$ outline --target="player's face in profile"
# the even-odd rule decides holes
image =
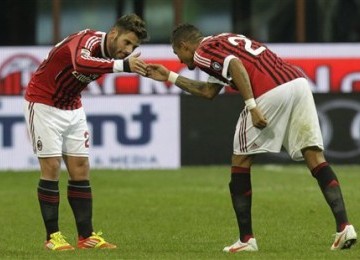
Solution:
[[[173,45],[173,51],[177,56],[180,61],[187,66],[189,70],[194,70],[195,68],[194,62],[193,59],[193,55],[194,55],[190,49],[183,45],[179,46],[177,46]]]
[[[109,41],[108,48],[108,52],[111,58],[118,59],[123,59],[130,55],[139,45],[139,40],[135,33],[133,32],[123,32],[121,33],[117,31],[112,31],[114,32],[109,33],[109,36],[107,40]]]

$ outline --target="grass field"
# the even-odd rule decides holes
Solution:
[[[334,220],[315,181],[304,166],[254,166],[252,171],[253,191],[253,226],[260,252],[245,252],[230,255],[222,252],[223,247],[234,242],[238,235],[235,219],[228,192],[229,168],[221,166],[214,167],[185,167],[179,170],[124,171],[92,171],[92,182],[94,201],[94,229],[103,231],[104,237],[118,245],[117,250],[78,250],[71,252],[52,252],[44,250],[43,243],[45,234],[37,200],[36,191],[38,180],[38,172],[0,172],[0,225],[1,229],[0,242],[0,259],[196,259],[360,259],[360,245],[355,245],[352,249],[334,252],[329,250],[335,230]],[[333,166],[340,180],[350,220],[360,231],[360,166]],[[75,244],[75,225],[66,197],[66,186],[67,178],[65,172],[61,179],[60,228],[70,243]]]

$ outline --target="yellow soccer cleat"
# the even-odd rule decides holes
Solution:
[[[47,241],[45,241],[45,248],[49,249],[50,250],[57,251],[74,250],[74,247],[69,244],[65,239],[65,237],[60,233],[62,232],[58,231],[50,235],[50,239]]]
[[[89,249],[93,248],[98,249],[113,249],[117,248],[117,246],[113,244],[107,242],[101,237],[102,233],[103,232],[97,232],[99,233],[92,232],[92,234],[90,237],[83,239],[79,239],[77,247],[80,249]]]

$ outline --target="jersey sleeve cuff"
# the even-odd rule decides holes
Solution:
[[[222,75],[225,78],[230,81],[231,80],[233,79],[229,76],[228,70],[230,62],[233,58],[236,58],[236,56],[232,55],[230,55],[226,57],[223,64]]]

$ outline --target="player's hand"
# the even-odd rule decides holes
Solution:
[[[141,59],[139,59],[139,57],[141,53],[136,53],[128,58],[129,61],[130,71],[138,74],[144,76],[146,76],[147,70],[147,64]]]
[[[252,119],[253,125],[257,128],[262,129],[266,127],[268,123],[267,119],[265,117],[262,112],[257,108],[259,107],[256,107],[250,110],[250,111]]]
[[[147,64],[147,77],[159,81],[167,81],[170,71],[165,67],[163,65],[157,64]]]

